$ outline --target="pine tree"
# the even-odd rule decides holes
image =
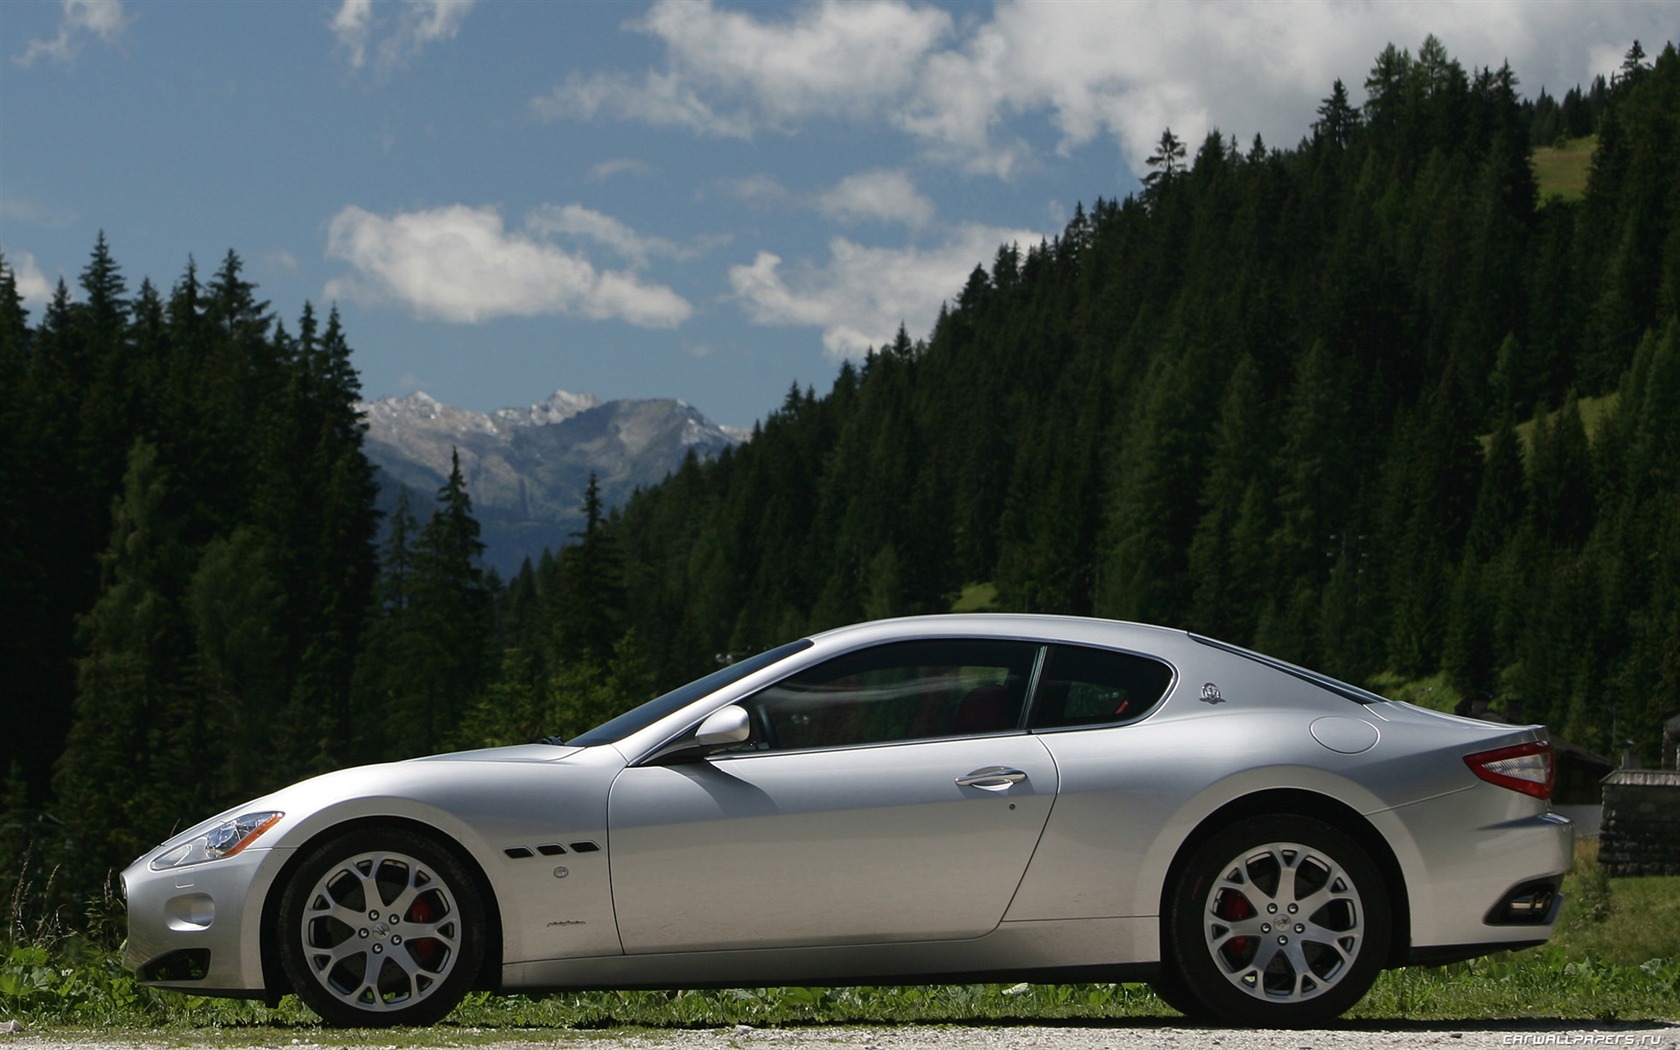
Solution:
[[[176,733],[184,728],[179,671],[183,656],[185,624],[177,602],[185,558],[167,508],[169,485],[153,446],[137,441],[131,450],[122,494],[112,509],[112,540],[100,559],[103,587],[98,601],[81,621],[79,634],[86,653],[78,663],[75,719],[53,783],[68,841],[75,845],[62,860],[70,885],[85,890],[102,882],[110,872],[162,837],[175,818],[173,804],[163,805],[158,792],[178,790],[163,774],[176,759],[196,757],[169,753]]]
[[[398,619],[403,631],[393,647],[412,659],[397,688],[387,693],[379,721],[389,732],[381,750],[387,755],[415,755],[435,750],[454,733],[455,726],[487,678],[490,640],[489,598],[480,561],[484,547],[461,469],[459,451],[454,450],[449,477],[438,490],[436,508],[414,546],[413,583],[407,613]]]
[[[1186,147],[1168,127],[1163,132],[1154,152],[1146,160],[1149,171],[1142,179],[1146,197],[1157,197],[1183,172]]]
[[[1319,120],[1313,124],[1314,141],[1323,143],[1337,150],[1347,149],[1358,126],[1359,109],[1351,105],[1344,83],[1338,79],[1334,81],[1331,95],[1322,102],[1318,110]]]

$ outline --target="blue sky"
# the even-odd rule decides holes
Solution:
[[[1654,54],[1676,27],[1673,3],[1059,2],[611,3],[486,0],[279,2],[0,0],[0,245],[35,317],[60,277],[73,288],[101,229],[133,291],[146,276],[167,293],[192,258],[208,273],[233,249],[279,316],[292,323],[305,301],[339,306],[369,398],[419,391],[476,410],[534,403],[558,388],[610,397],[683,397],[723,424],[747,426],[775,408],[792,382],[826,391],[840,362],[890,338],[902,321],[919,338],[976,263],[989,264],[999,245],[1056,235],[1078,202],[1129,194],[1163,126],[1194,144],[1209,130],[1293,145],[1338,76],[1360,102],[1365,74],[1388,41],[1413,50],[1433,31],[1467,68],[1510,61],[1526,94],[1563,91],[1613,69],[1634,38]]]

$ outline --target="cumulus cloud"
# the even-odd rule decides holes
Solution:
[[[572,74],[548,95],[532,100],[533,112],[546,119],[589,119],[604,115],[721,136],[747,137],[760,128],[791,130],[803,121],[818,116],[865,118],[916,87],[915,62],[952,28],[951,17],[942,11],[883,0],[841,3],[832,1],[799,9],[791,19],[762,22],[746,11],[721,11],[708,3],[660,2],[631,27],[664,41],[670,68],[648,71],[640,78],[619,74]]]
[[[454,38],[475,0],[414,0],[390,6],[396,13],[388,16],[377,10],[373,0],[343,0],[329,24],[352,69],[360,69],[371,63],[375,72],[383,76],[405,66],[431,44]]]
[[[901,170],[874,170],[848,176],[835,186],[817,195],[816,206],[822,214],[845,223],[856,223],[866,221],[897,223],[914,228],[924,227],[934,219],[936,209],[932,200],[920,193],[913,180]]]
[[[62,0],[62,10],[57,35],[49,39],[32,39],[24,51],[13,59],[26,68],[41,58],[62,62],[73,59],[90,36],[108,45],[113,44],[122,36],[127,24],[120,0]]]
[[[534,213],[522,232],[507,231],[497,209],[455,206],[383,217],[354,206],[345,207],[329,222],[327,256],[347,262],[354,272],[328,282],[326,296],[369,302],[393,301],[405,305],[418,316],[460,323],[477,323],[501,317],[574,314],[596,319],[616,319],[644,327],[671,328],[690,318],[693,306],[670,288],[646,282],[631,271],[599,270],[579,253],[570,252],[544,239],[544,213]]]
[[[48,280],[31,253],[11,250],[0,244],[0,255],[3,259],[5,268],[11,272],[18,291],[26,303],[33,308],[43,307],[50,301],[55,291],[55,283]]]
[[[1039,161],[1028,135],[1048,125],[1064,153],[1098,140],[1115,142],[1136,171],[1166,126],[1193,144],[1211,128],[1211,113],[1228,133],[1289,145],[1305,133],[1315,108],[1335,78],[1345,81],[1357,100],[1372,60],[1389,43],[1414,49],[1432,32],[1468,67],[1512,65],[1532,93],[1544,84],[1555,94],[1613,68],[1633,38],[1660,42],[1671,33],[1666,5],[1606,0],[1558,0],[1552,3],[1376,4],[1336,0],[1231,0],[1216,7],[1165,0],[1052,4],[1007,0],[958,20],[941,10],[893,0],[847,3],[834,0],[760,17],[758,9],[722,10],[707,2],[661,0],[630,26],[663,44],[663,62],[639,75],[578,73],[531,105],[545,119],[614,117],[711,135],[749,137],[764,130],[795,134],[806,121],[830,119],[894,127],[909,137],[928,160],[1007,179]]]
[[[863,246],[843,237],[832,239],[826,264],[795,263],[790,267],[775,253],[761,251],[752,263],[732,267],[729,274],[733,294],[753,322],[765,325],[793,325],[821,328],[825,351],[834,358],[854,358],[892,341],[901,323],[912,333],[930,332],[943,302],[964,285],[977,263],[991,261],[1000,245],[1008,243],[1037,244],[1039,233],[970,224],[954,229],[938,247],[875,248]]]
[[[526,228],[535,234],[581,237],[611,249],[638,268],[646,265],[650,257],[657,256],[679,260],[693,257],[694,251],[662,238],[640,234],[616,219],[588,208],[573,204],[563,206],[545,205],[533,211],[526,219]]]

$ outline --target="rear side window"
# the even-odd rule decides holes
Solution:
[[[1029,719],[1029,729],[1051,729],[1108,724],[1134,720],[1151,710],[1162,698],[1173,681],[1172,668],[1156,660],[1127,653],[1056,644],[1049,649]]]

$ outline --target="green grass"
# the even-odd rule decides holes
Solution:
[[[1390,700],[1399,701],[1441,712],[1452,713],[1461,699],[1459,693],[1448,683],[1444,672],[1422,679],[1406,679],[1393,672],[1382,672],[1365,682],[1365,687]]]
[[[1680,877],[1605,878],[1596,861],[1596,840],[1583,840],[1565,884],[1566,904],[1553,940],[1541,949],[1500,954],[1455,965],[1388,971],[1347,1017],[1351,1024],[1539,1018],[1585,1021],[1676,1020],[1680,1011]],[[543,997],[471,995],[435,1034],[396,1035],[376,1030],[333,1033],[334,1044],[474,1043],[506,1038],[522,1029],[539,1029],[543,1040],[593,1041],[602,1029],[857,1024],[1047,1022],[1177,1018],[1176,1013],[1138,984],[976,985],[567,994]],[[136,986],[112,953],[71,934],[0,949],[0,1020],[20,1019],[29,1031],[133,1031],[200,1046],[208,1029],[218,1041],[241,1045],[313,1040],[320,1023],[290,996],[275,1010],[253,1003],[156,992]]]
[[[1600,425],[1619,403],[1619,392],[1614,392],[1602,396],[1582,398],[1577,401],[1578,411],[1589,442],[1595,438]],[[1517,425],[1516,432],[1526,454],[1532,454],[1534,436],[1537,420],[1531,419]],[[1561,409],[1555,409],[1545,417],[1548,422],[1554,418]]]
[[[1591,166],[1591,160],[1597,144],[1597,136],[1590,136],[1585,138],[1561,141],[1557,146],[1534,149],[1531,159],[1537,185],[1539,198],[1542,203],[1555,198],[1565,201],[1577,201],[1583,199]]]
[[[1619,404],[1619,391],[1599,396],[1577,399],[1577,409],[1589,442],[1595,440],[1600,427]],[[1516,424],[1515,431],[1521,445],[1525,458],[1532,455],[1535,432],[1539,419],[1532,418]],[[1491,443],[1492,433],[1479,435],[1478,440],[1484,454]],[[1561,408],[1548,412],[1543,418],[1548,422],[1555,419]]]
[[[997,591],[994,584],[987,582],[978,582],[966,585],[961,593],[951,605],[951,613],[984,612],[997,610]]]

